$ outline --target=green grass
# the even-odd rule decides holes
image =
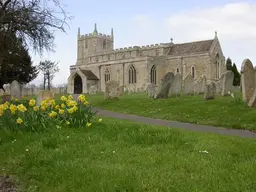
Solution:
[[[242,101],[235,101],[231,96],[223,97],[219,96],[214,100],[210,100],[208,101],[204,100],[203,95],[189,96],[184,96],[172,98],[164,99],[155,99],[149,98],[144,94],[138,94],[128,95],[124,95],[118,100],[104,100],[104,94],[94,95],[88,95],[88,98],[91,104],[100,108],[113,111],[155,118],[185,122],[197,124],[217,126],[239,129],[246,129],[256,131],[256,109],[247,107]]]
[[[0,132],[0,171],[15,177],[23,190],[27,192],[38,191],[42,192],[89,191],[95,192],[100,191],[127,191],[131,192],[150,191],[194,192],[198,191],[202,192],[243,191],[252,192],[256,191],[256,144],[255,140],[209,134],[190,132],[146,125],[111,119],[104,119],[102,124],[82,129],[54,129],[48,132],[37,135],[29,133],[12,133]],[[207,150],[208,154],[198,152]]]

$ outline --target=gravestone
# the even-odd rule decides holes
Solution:
[[[21,85],[18,81],[14,80],[11,84],[10,87],[11,97],[15,98],[16,99],[20,99],[21,97]]]
[[[113,80],[109,80],[111,81],[106,82],[105,89],[104,98],[107,99],[115,99],[119,98],[120,89],[119,82]]]
[[[248,103],[252,96],[253,96],[253,91],[254,93],[256,83],[255,82],[255,74],[252,63],[249,59],[245,59],[242,64],[241,69],[241,84],[242,88],[243,100]]]
[[[194,94],[200,94],[201,90],[202,83],[200,78],[199,80],[194,81],[194,86],[193,84],[194,89],[194,91],[193,89]]]
[[[256,89],[255,89],[252,96],[249,101],[248,104],[249,107],[256,107]]]
[[[89,87],[88,93],[91,95],[95,95],[97,91],[97,86],[95,85],[93,85]]]
[[[215,98],[216,90],[216,86],[212,81],[210,84],[205,86],[204,97],[205,100],[210,100]]]
[[[180,73],[177,73],[174,77],[173,83],[171,85],[169,93],[169,96],[177,96],[181,94],[182,88],[182,77]]]
[[[170,72],[168,72],[164,77],[164,78],[161,84],[160,88],[157,93],[155,97],[156,98],[168,98],[168,96],[170,89],[172,83],[174,79],[174,73]]]
[[[78,98],[80,94],[72,94],[73,98],[74,101],[78,102]]]
[[[147,91],[147,95],[151,98],[154,98],[156,94],[156,88],[157,88],[155,84],[149,83],[146,90]]]
[[[119,96],[122,96],[124,93],[124,86],[122,85],[123,86],[119,86]]]
[[[221,85],[220,87],[220,81],[216,82],[215,81],[216,90],[216,94],[220,94],[221,92],[221,87],[220,89]]]
[[[200,93],[204,93],[205,89],[206,84],[207,86],[207,79],[205,75],[203,75],[203,77],[201,79],[201,88]]]
[[[234,73],[231,71],[229,70],[225,72],[221,75],[224,77],[221,78],[221,82],[220,80],[222,90],[221,91],[221,95],[224,96],[228,95],[229,91],[231,91],[233,88]]]
[[[185,95],[189,95],[193,94],[194,90],[194,77],[193,79],[192,75],[189,74],[189,76],[188,74],[184,80],[184,89],[183,91]]]
[[[38,106],[42,104],[40,103],[47,98],[52,99],[54,99],[54,95],[52,91],[50,90],[43,90],[39,91],[39,92],[37,96],[37,104]]]

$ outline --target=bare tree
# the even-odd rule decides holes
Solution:
[[[59,72],[58,62],[57,64],[57,62],[53,62],[48,60],[46,60],[42,62],[41,61],[38,67],[39,69],[43,74],[44,82],[43,80],[44,91],[46,88],[46,83],[47,85],[47,89],[50,90],[51,86],[51,82],[57,72]]]

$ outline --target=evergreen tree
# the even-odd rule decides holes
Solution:
[[[239,86],[240,84],[241,75],[240,74],[238,71],[235,63],[233,63],[232,70],[233,74],[234,72],[234,76],[233,85],[235,86]]]
[[[228,57],[226,61],[226,69],[228,70],[232,70],[232,60]]]

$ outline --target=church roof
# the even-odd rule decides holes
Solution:
[[[82,73],[86,76],[88,80],[99,80],[97,76],[90,70],[81,70]]]
[[[179,44],[173,44],[169,51],[168,55],[180,55],[194,53],[207,52],[209,51],[214,40],[214,39],[210,40],[207,40],[191,42]]]

